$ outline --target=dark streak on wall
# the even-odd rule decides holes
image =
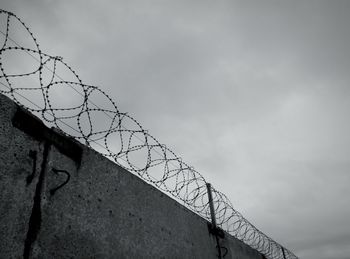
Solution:
[[[39,175],[39,179],[35,190],[34,201],[32,212],[29,221],[29,226],[24,246],[24,250],[23,257],[25,259],[29,258],[32,246],[36,239],[40,229],[42,219],[41,212],[41,198],[44,178],[46,170],[48,159],[50,148],[49,141],[44,144],[43,158],[41,166],[41,170]]]

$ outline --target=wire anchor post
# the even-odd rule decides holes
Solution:
[[[211,234],[212,232],[215,236],[217,244],[218,254],[218,258],[220,259],[224,258],[222,256],[221,248],[219,240],[219,235],[217,226],[216,221],[214,206],[213,202],[212,193],[212,188],[210,183],[206,183],[207,190],[209,202],[210,211],[212,224],[211,229]]]
[[[281,246],[282,254],[283,254],[283,258],[286,259],[285,251],[283,246]]]

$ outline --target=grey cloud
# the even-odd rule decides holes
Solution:
[[[349,201],[348,176],[350,144],[348,111],[350,107],[349,82],[350,61],[348,48],[350,44],[349,1],[221,1],[215,3],[208,1],[24,1],[6,1],[2,7],[14,12],[26,22],[37,36],[43,50],[62,57],[77,70],[84,82],[99,85],[114,98],[121,109],[133,115],[161,141],[173,149],[231,198],[236,208],[257,226],[303,258],[343,258],[349,253],[345,243],[350,232],[347,223],[350,213],[347,205]]]

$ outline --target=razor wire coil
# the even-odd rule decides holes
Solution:
[[[117,104],[102,90],[96,86],[84,84],[75,71],[60,57],[50,55],[42,52],[36,38],[22,20],[13,13],[0,9],[0,17],[5,19],[5,31],[0,30],[4,38],[0,50],[0,92],[14,100],[18,104],[40,117],[48,125],[53,126],[84,144],[96,150],[123,167],[180,201],[187,207],[210,222],[210,216],[205,179],[202,175],[187,164],[171,150],[160,142],[143,128],[139,122],[127,113],[119,111]],[[277,259],[283,258],[283,249],[287,259],[298,258],[294,254],[263,233],[236,211],[227,196],[212,187],[213,200],[217,225],[227,232],[263,254],[266,258]],[[37,64],[32,70],[25,73],[10,73],[7,64],[6,55],[15,55],[11,52],[21,55],[29,55]],[[76,93],[79,103],[73,106],[69,104],[61,106],[57,105],[54,92],[67,86]],[[16,24],[24,30],[32,43],[32,47],[23,46],[15,41],[10,34],[15,32],[11,28]],[[17,79],[33,80],[35,86],[17,87]],[[59,68],[63,68],[75,80],[64,80],[58,73]],[[97,119],[104,115],[104,126],[101,129]],[[95,99],[100,102],[95,103]],[[140,164],[140,160],[144,162]]]

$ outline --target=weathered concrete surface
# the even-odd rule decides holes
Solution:
[[[33,138],[17,128],[13,127],[11,123],[17,108],[9,99],[0,95],[0,204],[0,258],[66,258],[217,258],[217,254],[215,237],[209,233],[206,221],[141,179],[118,166],[96,152],[72,141],[72,148],[78,146],[83,150],[81,160],[67,152],[62,152],[62,146],[49,140],[51,135],[45,138]],[[227,234],[221,244],[229,249],[226,258],[255,259],[263,258],[259,253]],[[32,181],[27,184],[27,178],[33,171],[33,151],[37,152],[36,170]]]
[[[263,259],[264,257],[259,253],[245,244],[241,241],[227,234],[226,233],[225,239],[223,239],[221,244],[225,247],[228,248],[228,253],[226,257],[223,258],[227,259],[225,258],[234,259],[249,259],[256,258]]]
[[[11,120],[16,110],[15,105],[8,99],[0,95],[0,258],[21,258],[23,254],[23,248],[25,241],[32,209],[35,188],[38,178],[34,177],[31,182],[29,176],[32,174],[34,162],[34,152],[40,153],[42,149],[42,145],[24,133],[13,128]],[[35,169],[38,171],[41,163],[41,157],[39,156],[36,162]]]

